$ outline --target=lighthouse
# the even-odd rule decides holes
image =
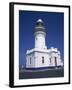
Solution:
[[[34,48],[26,51],[26,68],[29,69],[41,69],[46,68],[50,68],[54,67],[52,68],[63,66],[63,63],[61,57],[60,51],[56,48],[53,47],[53,46],[49,49],[47,48],[46,43],[46,33],[47,31],[45,27],[44,23],[42,19],[38,19],[36,22],[36,24],[34,30],[35,43]]]
[[[46,36],[46,32],[44,24],[42,20],[40,19],[38,19],[37,24],[36,22],[34,37],[35,35],[35,48],[42,49],[47,49],[45,41]]]

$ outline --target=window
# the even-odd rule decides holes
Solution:
[[[50,59],[50,64],[51,62],[51,57]]]
[[[57,66],[57,58],[55,56],[55,66]]]
[[[42,64],[44,64],[44,57],[42,57]]]
[[[31,63],[31,56],[30,58],[30,65]]]
[[[36,39],[37,41],[37,36]]]

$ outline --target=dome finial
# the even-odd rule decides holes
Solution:
[[[43,22],[42,19],[38,19],[37,22]]]

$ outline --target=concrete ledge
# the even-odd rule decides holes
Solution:
[[[19,72],[19,79],[26,79],[39,78],[47,78],[60,77],[64,77],[64,68],[56,68],[58,69],[52,68],[54,69],[44,69],[30,70],[26,70],[26,69]]]

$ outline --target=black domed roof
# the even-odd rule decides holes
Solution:
[[[44,21],[43,23],[42,19],[38,19],[36,23],[35,30],[35,32],[40,31],[41,31],[45,32]]]

